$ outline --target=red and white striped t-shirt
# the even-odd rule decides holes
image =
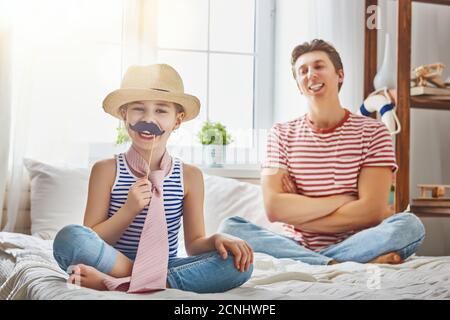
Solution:
[[[361,167],[376,166],[390,166],[394,172],[397,168],[391,137],[384,124],[374,119],[354,114],[347,110],[344,119],[333,128],[327,129],[316,128],[311,122],[306,115],[291,121],[274,125],[268,135],[266,160],[263,164],[262,168],[282,168],[287,170],[290,176],[295,183],[299,194],[310,197],[322,197],[343,194],[358,195],[358,188],[357,181]],[[298,241],[302,245],[314,251],[319,251],[331,245],[343,241],[355,232],[350,232],[331,234],[312,233],[300,230],[291,225],[285,225],[285,229],[288,235]]]

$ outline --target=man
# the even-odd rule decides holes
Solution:
[[[266,215],[271,222],[283,222],[288,236],[278,235],[253,224],[239,217],[233,217],[222,222],[220,231],[232,234],[246,240],[256,251],[266,253],[279,258],[290,258],[312,264],[332,264],[346,261],[396,264],[402,262],[416,251],[424,239],[425,231],[419,219],[412,213],[394,213],[388,204],[389,195],[393,173],[397,168],[391,139],[387,129],[380,121],[351,113],[340,104],[338,94],[344,79],[343,65],[339,55],[333,46],[322,40],[315,39],[309,43],[305,42],[293,49],[291,62],[294,78],[300,91],[307,99],[309,108],[308,113],[291,121],[274,125],[268,137],[267,156],[262,173],[262,185]]]

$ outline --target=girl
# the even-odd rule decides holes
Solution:
[[[163,201],[169,247],[167,278],[167,287],[202,293],[221,292],[240,286],[250,278],[252,272],[253,252],[247,242],[229,235],[219,234],[205,237],[203,210],[204,185],[201,171],[196,167],[183,163],[177,158],[170,157],[166,150],[167,141],[172,131],[178,128],[182,122],[195,118],[199,114],[200,103],[196,97],[185,94],[181,76],[171,67],[164,64],[147,66],[133,66],[127,70],[120,89],[109,94],[102,104],[106,112],[124,121],[132,142],[130,150],[113,158],[100,161],[94,165],[91,172],[84,225],[69,225],[60,230],[54,239],[54,256],[62,270],[73,269],[68,282],[99,290],[106,290],[105,280],[112,277],[121,278],[131,275],[148,207],[152,200],[154,189],[146,174],[141,175],[135,161],[147,164],[150,157],[149,172],[161,169],[163,161],[169,162],[163,182]],[[185,247],[189,257],[177,258],[178,234],[183,216]],[[158,129],[158,134],[131,130],[149,122]],[[148,250],[156,250],[149,245]]]

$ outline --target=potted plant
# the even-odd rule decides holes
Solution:
[[[227,131],[225,126],[219,122],[212,122],[206,121],[203,125],[201,129],[198,133],[198,137],[199,141],[203,146],[203,158],[206,159],[206,165],[213,167],[222,167],[225,162],[226,158],[226,146],[232,142],[232,139],[230,135]]]
[[[129,148],[131,144],[131,140],[129,136],[126,128],[121,124],[116,128],[117,135],[116,133],[116,140],[112,148],[113,148],[112,151],[114,154],[118,154],[124,152]]]

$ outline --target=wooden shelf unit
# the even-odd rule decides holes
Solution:
[[[450,0],[397,0],[398,15],[397,42],[397,113],[402,129],[400,133],[396,136],[396,157],[399,168],[397,172],[395,194],[395,208],[396,212],[401,212],[406,209],[410,201],[409,187],[410,183],[409,175],[410,169],[410,108],[416,108],[442,110],[450,110],[450,101],[428,99],[423,96],[410,96],[411,51],[411,31],[412,9],[412,2],[416,2],[440,5],[450,5]],[[364,98],[374,91],[373,80],[377,72],[377,29],[368,29],[365,22],[365,47],[364,90]],[[365,0],[365,21],[369,18],[367,11],[369,6],[378,4],[378,0]]]
[[[426,97],[420,96],[421,97],[417,96],[418,97],[412,96],[410,102],[411,100],[411,108],[436,109],[434,110],[450,110],[450,100],[441,100],[427,99]]]

